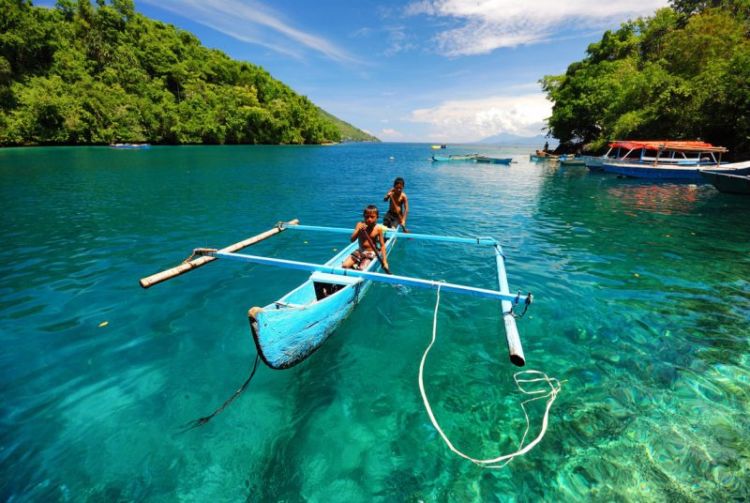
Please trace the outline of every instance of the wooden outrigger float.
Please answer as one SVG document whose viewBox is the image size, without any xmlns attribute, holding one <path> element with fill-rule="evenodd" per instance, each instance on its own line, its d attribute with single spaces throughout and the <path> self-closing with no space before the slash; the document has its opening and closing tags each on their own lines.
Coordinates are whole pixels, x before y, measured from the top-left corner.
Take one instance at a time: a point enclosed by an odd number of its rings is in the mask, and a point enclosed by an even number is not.
<svg viewBox="0 0 750 503">
<path fill-rule="evenodd" d="M 287 230 L 329 232 L 351 235 L 351 229 L 300 225 L 297 220 L 279 223 L 272 229 L 220 250 L 198 249 L 193 252 L 200 257 L 185 262 L 181 265 L 140 280 L 141 287 L 146 288 L 185 273 L 217 259 L 224 259 L 270 265 L 312 272 L 309 279 L 277 301 L 262 307 L 252 307 L 248 314 L 254 341 L 260 357 L 270 368 L 283 369 L 294 366 L 318 349 L 345 318 L 349 315 L 373 281 L 440 290 L 500 300 L 510 360 L 515 365 L 524 366 L 525 359 L 512 307 L 520 302 L 531 303 L 533 296 L 510 293 L 502 250 L 496 239 L 484 237 L 468 238 L 408 233 L 408 239 L 486 246 L 494 250 L 497 268 L 498 291 L 463 285 L 382 273 L 379 261 L 374 259 L 366 270 L 342 269 L 341 264 L 358 246 L 356 240 L 324 264 L 318 264 L 238 253 L 239 250 Z M 390 252 L 400 236 L 406 236 L 390 228 L 386 233 L 386 255 Z"/>
</svg>

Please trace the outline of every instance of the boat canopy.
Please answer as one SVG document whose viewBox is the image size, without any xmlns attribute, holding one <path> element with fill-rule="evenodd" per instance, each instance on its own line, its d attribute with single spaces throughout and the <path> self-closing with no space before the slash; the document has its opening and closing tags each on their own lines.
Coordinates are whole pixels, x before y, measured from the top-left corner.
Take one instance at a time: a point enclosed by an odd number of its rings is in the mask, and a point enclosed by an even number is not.
<svg viewBox="0 0 750 503">
<path fill-rule="evenodd" d="M 701 141 L 674 141 L 652 140 L 628 140 L 624 141 L 615 141 L 609 144 L 611 148 L 622 148 L 626 150 L 644 149 L 647 150 L 661 151 L 665 150 L 687 152 L 706 152 L 724 153 L 728 151 L 725 147 L 715 146 L 709 143 Z"/>
</svg>

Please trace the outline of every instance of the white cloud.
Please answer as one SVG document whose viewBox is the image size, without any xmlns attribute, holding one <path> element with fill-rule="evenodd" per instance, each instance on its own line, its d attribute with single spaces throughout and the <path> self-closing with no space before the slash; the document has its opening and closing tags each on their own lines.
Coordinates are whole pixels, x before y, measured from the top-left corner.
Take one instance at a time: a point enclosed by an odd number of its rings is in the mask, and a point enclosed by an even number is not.
<svg viewBox="0 0 750 503">
<path fill-rule="evenodd" d="M 484 54 L 501 47 L 512 47 L 523 44 L 530 44 L 546 40 L 566 26 L 606 27 L 625 19 L 651 14 L 659 8 L 667 6 L 667 0 L 637 0 L 606 2 L 599 0 L 576 0 L 572 1 L 548 0 L 536 0 L 532 2 L 524 2 L 517 0 L 423 0 L 407 5 L 406 15 L 425 15 L 448 18 L 456 23 L 457 27 L 442 31 L 435 39 L 439 52 L 448 56 Z"/>
<path fill-rule="evenodd" d="M 377 136 L 381 139 L 386 140 L 396 140 L 403 139 L 404 135 L 400 132 L 394 129 L 390 128 L 383 128 Z"/>
<path fill-rule="evenodd" d="M 356 59 L 345 51 L 323 38 L 300 30 L 285 22 L 280 14 L 263 4 L 253 0 L 139 0 L 143 2 L 192 20 L 238 40 L 264 46 L 281 53 L 301 58 L 300 48 L 310 49 L 332 60 L 343 63 L 358 63 Z"/>
<path fill-rule="evenodd" d="M 545 119 L 551 115 L 551 104 L 542 93 L 536 93 L 517 96 L 496 96 L 479 99 L 447 101 L 433 108 L 414 110 L 410 116 L 410 121 L 429 124 L 431 130 L 430 137 L 434 139 L 448 138 L 452 141 L 474 141 L 497 134 L 506 133 L 522 136 L 535 136 L 541 134 Z"/>
</svg>

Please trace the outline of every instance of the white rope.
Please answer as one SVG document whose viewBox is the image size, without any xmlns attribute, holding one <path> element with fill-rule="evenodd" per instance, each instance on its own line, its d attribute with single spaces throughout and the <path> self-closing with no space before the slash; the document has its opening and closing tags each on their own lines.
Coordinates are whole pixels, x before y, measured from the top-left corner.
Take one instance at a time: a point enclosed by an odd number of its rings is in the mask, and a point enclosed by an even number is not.
<svg viewBox="0 0 750 503">
<path fill-rule="evenodd" d="M 500 469 L 516 457 L 525 454 L 541 441 L 548 427 L 548 418 L 551 407 L 556 398 L 561 386 L 560 382 L 555 378 L 551 378 L 542 372 L 535 370 L 525 370 L 514 374 L 514 381 L 521 392 L 528 395 L 542 395 L 522 401 L 521 405 L 526 421 L 526 428 L 518 448 L 515 452 L 490 459 L 477 459 L 467 455 L 455 448 L 441 428 L 434 415 L 426 395 L 423 379 L 423 372 L 427 356 L 436 340 L 438 307 L 440 302 L 440 286 L 438 286 L 436 303 L 434 312 L 432 340 L 423 354 L 419 370 L 419 385 L 424 405 L 433 425 L 449 448 L 458 455 L 476 464 L 486 468 Z M 543 417 L 541 431 L 536 438 L 524 447 L 524 443 L 530 427 L 530 422 L 525 404 L 538 400 L 547 398 L 546 409 Z M 544 389 L 526 390 L 522 384 L 539 382 L 546 382 L 549 388 L 549 392 Z M 541 377 L 529 378 L 519 378 L 528 375 L 537 375 Z"/>
</svg>

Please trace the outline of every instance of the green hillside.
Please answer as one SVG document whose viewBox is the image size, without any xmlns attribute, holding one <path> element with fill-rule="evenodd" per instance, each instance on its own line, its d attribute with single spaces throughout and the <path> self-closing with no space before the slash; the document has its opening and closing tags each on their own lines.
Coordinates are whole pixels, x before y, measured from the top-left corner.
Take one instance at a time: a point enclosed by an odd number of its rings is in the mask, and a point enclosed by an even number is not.
<svg viewBox="0 0 750 503">
<path fill-rule="evenodd" d="M 34 7 L 30 0 L 0 0 L 0 145 L 55 144 L 106 144 L 116 142 L 148 142 L 158 144 L 311 144 L 372 138 L 367 134 L 320 110 L 307 98 L 298 94 L 260 67 L 231 59 L 222 52 L 204 47 L 196 37 L 171 25 L 152 20 L 135 12 L 133 0 L 98 0 L 94 6 L 87 0 L 59 0 L 53 9 Z"/>
<path fill-rule="evenodd" d="M 379 139 L 361 130 L 321 109 L 319 111 L 323 118 L 335 124 L 341 136 L 341 141 L 364 142 L 379 142 Z"/>
</svg>

